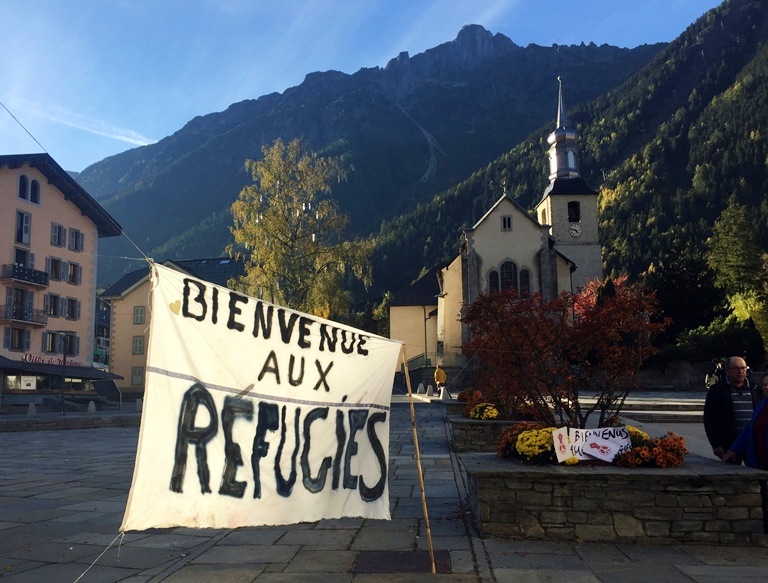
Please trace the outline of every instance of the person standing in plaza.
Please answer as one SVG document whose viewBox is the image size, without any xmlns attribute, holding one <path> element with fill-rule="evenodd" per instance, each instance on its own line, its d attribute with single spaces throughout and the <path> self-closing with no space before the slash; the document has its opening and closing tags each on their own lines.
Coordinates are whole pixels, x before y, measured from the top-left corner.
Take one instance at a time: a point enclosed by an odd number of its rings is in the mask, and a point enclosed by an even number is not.
<svg viewBox="0 0 768 583">
<path fill-rule="evenodd" d="M 746 466 L 768 471 L 768 374 L 762 378 L 762 397 L 755 409 L 748 424 L 742 429 L 722 459 L 726 461 L 743 458 Z"/>
<path fill-rule="evenodd" d="M 768 471 L 768 373 L 762 378 L 761 389 L 761 399 L 756 406 L 751 419 L 745 428 L 741 431 L 724 456 L 722 461 L 727 462 L 733 459 L 743 458 L 746 466 Z M 763 514 L 763 532 L 768 534 L 768 482 L 764 480 L 759 480 L 760 485 Z"/>
<path fill-rule="evenodd" d="M 437 389 L 439 393 L 445 388 L 447 377 L 446 372 L 441 368 L 439 364 L 437 364 L 434 374 L 434 378 Z"/>
<path fill-rule="evenodd" d="M 705 432 L 715 455 L 722 460 L 739 433 L 750 422 L 754 405 L 752 392 L 747 377 L 747 365 L 743 357 L 733 356 L 726 360 L 724 378 L 710 387 L 706 396 L 704 410 L 704 424 Z M 736 464 L 742 461 L 738 458 L 729 458 Z"/>
</svg>

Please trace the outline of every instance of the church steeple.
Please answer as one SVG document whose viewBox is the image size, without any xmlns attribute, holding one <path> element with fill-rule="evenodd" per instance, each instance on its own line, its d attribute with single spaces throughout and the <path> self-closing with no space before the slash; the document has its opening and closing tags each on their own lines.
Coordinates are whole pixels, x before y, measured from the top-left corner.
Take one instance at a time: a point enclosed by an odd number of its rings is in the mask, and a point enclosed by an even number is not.
<svg viewBox="0 0 768 583">
<path fill-rule="evenodd" d="M 579 178 L 577 138 L 576 131 L 568 127 L 565 107 L 563 98 L 562 81 L 558 75 L 559 90 L 558 97 L 557 128 L 548 136 L 550 168 L 549 180 L 566 179 Z"/>
</svg>

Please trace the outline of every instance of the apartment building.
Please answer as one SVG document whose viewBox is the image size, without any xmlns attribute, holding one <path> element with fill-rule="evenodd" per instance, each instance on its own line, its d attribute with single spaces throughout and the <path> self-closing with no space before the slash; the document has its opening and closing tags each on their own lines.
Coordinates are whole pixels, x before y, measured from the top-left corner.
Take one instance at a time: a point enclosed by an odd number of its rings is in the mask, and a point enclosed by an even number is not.
<svg viewBox="0 0 768 583">
<path fill-rule="evenodd" d="M 121 235 L 121 226 L 48 154 L 0 155 L 0 327 L 2 334 L 0 353 L 0 395 L 3 405 L 34 403 L 42 404 L 46 397 L 57 397 L 64 386 L 69 393 L 89 391 L 90 380 L 107 378 L 104 372 L 93 367 L 98 242 L 100 238 Z"/>
<path fill-rule="evenodd" d="M 125 400 L 131 400 L 143 396 L 151 314 L 149 299 L 150 286 L 149 277 L 149 267 L 145 266 L 127 274 L 106 289 L 100 296 L 100 300 L 109 303 L 111 312 L 109 346 L 109 370 L 122 378 L 116 382 Z M 230 280 L 239 278 L 245 272 L 243 262 L 226 257 L 213 258 L 165 261 L 163 265 L 194 277 L 222 286 L 227 287 Z"/>
</svg>

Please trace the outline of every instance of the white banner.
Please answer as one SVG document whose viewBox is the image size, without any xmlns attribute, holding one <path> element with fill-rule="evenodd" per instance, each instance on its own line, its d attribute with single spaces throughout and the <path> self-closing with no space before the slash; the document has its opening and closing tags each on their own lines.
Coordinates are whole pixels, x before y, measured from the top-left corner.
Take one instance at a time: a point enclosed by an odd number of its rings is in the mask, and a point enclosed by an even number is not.
<svg viewBox="0 0 768 583">
<path fill-rule="evenodd" d="M 151 320 L 144 403 L 134 475 L 121 531 L 178 526 L 222 528 L 296 523 L 349 516 L 389 519 L 388 462 L 390 405 L 393 375 L 402 344 L 349 327 L 274 305 L 189 276 L 161 265 L 151 264 Z"/>
</svg>

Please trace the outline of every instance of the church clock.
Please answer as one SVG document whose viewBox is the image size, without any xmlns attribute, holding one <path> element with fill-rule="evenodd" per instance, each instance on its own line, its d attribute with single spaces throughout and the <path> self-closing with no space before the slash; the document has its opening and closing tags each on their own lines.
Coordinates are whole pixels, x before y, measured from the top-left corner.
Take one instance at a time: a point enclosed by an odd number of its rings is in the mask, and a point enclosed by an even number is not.
<svg viewBox="0 0 768 583">
<path fill-rule="evenodd" d="M 581 225 L 577 224 L 571 224 L 569 228 L 569 232 L 571 236 L 575 237 L 579 237 L 582 233 L 582 229 Z"/>
</svg>

